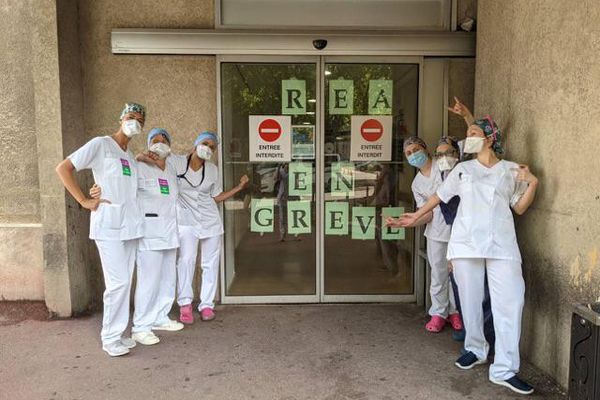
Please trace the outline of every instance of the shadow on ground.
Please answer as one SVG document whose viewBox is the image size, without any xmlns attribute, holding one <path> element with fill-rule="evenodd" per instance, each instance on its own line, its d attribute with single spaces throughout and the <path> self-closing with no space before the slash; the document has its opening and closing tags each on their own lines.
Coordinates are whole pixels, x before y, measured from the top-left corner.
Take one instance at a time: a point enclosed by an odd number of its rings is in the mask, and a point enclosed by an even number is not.
<svg viewBox="0 0 600 400">
<path fill-rule="evenodd" d="M 161 343 L 147 347 L 139 345 L 126 357 L 110 358 L 100 349 L 99 334 L 101 315 L 71 320 L 47 321 L 23 321 L 0 327 L 0 391 L 12 400 L 29 399 L 65 400 L 84 399 L 217 399 L 221 400 L 238 399 L 323 399 L 327 400 L 348 399 L 444 399 L 491 399 L 498 400 L 524 398 L 488 382 L 486 366 L 465 372 L 452 366 L 461 345 L 452 341 L 449 329 L 436 336 L 423 331 L 425 319 L 419 307 L 408 305 L 289 305 L 285 306 L 229 306 L 219 308 L 217 320 L 210 322 L 198 322 L 180 332 L 160 334 Z M 537 391 L 533 398 L 556 400 L 566 398 L 551 381 L 526 364 L 521 374 L 536 386 Z"/>
</svg>

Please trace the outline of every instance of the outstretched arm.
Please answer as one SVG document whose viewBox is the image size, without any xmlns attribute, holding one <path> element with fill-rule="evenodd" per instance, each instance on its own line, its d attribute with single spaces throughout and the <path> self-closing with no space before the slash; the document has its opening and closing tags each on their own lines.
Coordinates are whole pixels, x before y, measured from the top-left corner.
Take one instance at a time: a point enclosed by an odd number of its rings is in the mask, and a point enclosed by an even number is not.
<svg viewBox="0 0 600 400">
<path fill-rule="evenodd" d="M 424 215 L 414 222 L 408 225 L 404 225 L 404 222 L 402 222 L 402 218 L 395 219 L 391 217 L 386 218 L 386 225 L 396 228 L 400 227 L 409 228 L 425 225 L 431 221 L 433 217 L 433 212 L 429 212 Z"/>
<path fill-rule="evenodd" d="M 218 195 L 212 198 L 218 203 L 224 201 L 230 198 L 240 191 L 246 186 L 249 181 L 248 175 L 244 175 L 240 178 L 240 182 L 237 186 L 230 190 L 226 192 L 222 192 Z"/>
<path fill-rule="evenodd" d="M 405 213 L 398 219 L 389 218 L 385 221 L 387 226 L 400 227 L 409 227 L 416 226 L 428 216 L 432 214 L 433 209 L 438 206 L 441 201 L 437 194 L 433 194 L 428 200 L 424 206 L 420 208 L 414 213 Z"/>
</svg>

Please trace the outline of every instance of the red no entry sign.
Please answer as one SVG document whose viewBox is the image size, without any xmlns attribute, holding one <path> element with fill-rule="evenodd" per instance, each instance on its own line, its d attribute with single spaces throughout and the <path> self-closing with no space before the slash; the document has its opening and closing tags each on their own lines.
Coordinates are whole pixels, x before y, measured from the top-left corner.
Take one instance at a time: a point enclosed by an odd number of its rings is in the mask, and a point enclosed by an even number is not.
<svg viewBox="0 0 600 400">
<path fill-rule="evenodd" d="M 282 130 L 281 125 L 276 120 L 272 119 L 265 119 L 259 124 L 258 131 L 259 134 L 262 139 L 267 142 L 272 142 L 277 140 L 281 136 Z"/>
<path fill-rule="evenodd" d="M 374 119 L 369 119 L 362 123 L 360 130 L 362 136 L 366 141 L 373 142 L 379 140 L 383 134 L 383 126 L 378 120 Z"/>
</svg>

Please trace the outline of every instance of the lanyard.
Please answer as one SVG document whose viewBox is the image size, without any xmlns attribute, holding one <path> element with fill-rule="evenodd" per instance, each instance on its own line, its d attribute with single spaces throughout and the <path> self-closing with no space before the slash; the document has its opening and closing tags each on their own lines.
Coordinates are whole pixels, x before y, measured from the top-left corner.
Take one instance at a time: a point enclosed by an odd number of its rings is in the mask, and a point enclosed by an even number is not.
<svg viewBox="0 0 600 400">
<path fill-rule="evenodd" d="M 177 179 L 178 178 L 184 179 L 192 188 L 197 188 L 202 185 L 203 182 L 205 178 L 206 164 L 205 166 L 206 162 L 205 160 L 203 167 L 202 165 L 202 175 L 200 183 L 198 185 L 194 185 L 187 179 L 186 175 L 189 169 L 191 159 L 192 155 L 190 154 L 187 159 L 186 169 L 185 170 L 183 174 L 179 175 L 177 175 Z"/>
</svg>

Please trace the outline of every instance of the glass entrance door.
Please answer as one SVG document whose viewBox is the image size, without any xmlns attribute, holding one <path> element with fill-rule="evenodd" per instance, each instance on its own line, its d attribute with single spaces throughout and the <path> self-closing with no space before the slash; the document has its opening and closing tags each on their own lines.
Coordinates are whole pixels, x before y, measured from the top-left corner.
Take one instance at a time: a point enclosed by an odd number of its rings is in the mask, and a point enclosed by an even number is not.
<svg viewBox="0 0 600 400">
<path fill-rule="evenodd" d="M 219 156 L 225 189 L 234 186 L 242 174 L 248 174 L 251 183 L 246 191 L 225 202 L 223 212 L 225 230 L 222 261 L 221 294 L 223 303 L 341 302 L 360 301 L 414 301 L 413 251 L 414 240 L 412 231 L 388 230 L 381 223 L 381 213 L 397 213 L 412 208 L 411 182 L 415 172 L 402 163 L 402 141 L 405 136 L 416 132 L 418 121 L 419 59 L 383 59 L 336 57 L 293 57 L 222 56 L 219 61 L 219 120 L 222 144 Z"/>
<path fill-rule="evenodd" d="M 222 144 L 221 153 L 224 189 L 236 185 L 241 175 L 246 174 L 250 177 L 250 186 L 237 197 L 225 202 L 223 213 L 225 227 L 222 284 L 223 301 L 232 303 L 315 302 L 319 300 L 318 285 L 317 245 L 319 234 L 317 214 L 316 138 L 317 128 L 318 58 L 240 57 L 220 61 L 220 105 Z"/>
<path fill-rule="evenodd" d="M 324 193 L 322 206 L 324 217 L 322 301 L 393 301 L 414 299 L 413 248 L 414 244 L 413 230 L 390 230 L 382 224 L 383 214 L 397 215 L 406 210 L 412 210 L 413 202 L 410 185 L 414 176 L 413 168 L 407 167 L 403 161 L 402 143 L 404 138 L 417 132 L 418 116 L 419 60 L 400 62 L 392 59 L 338 58 L 325 58 L 323 65 L 323 173 Z"/>
</svg>

